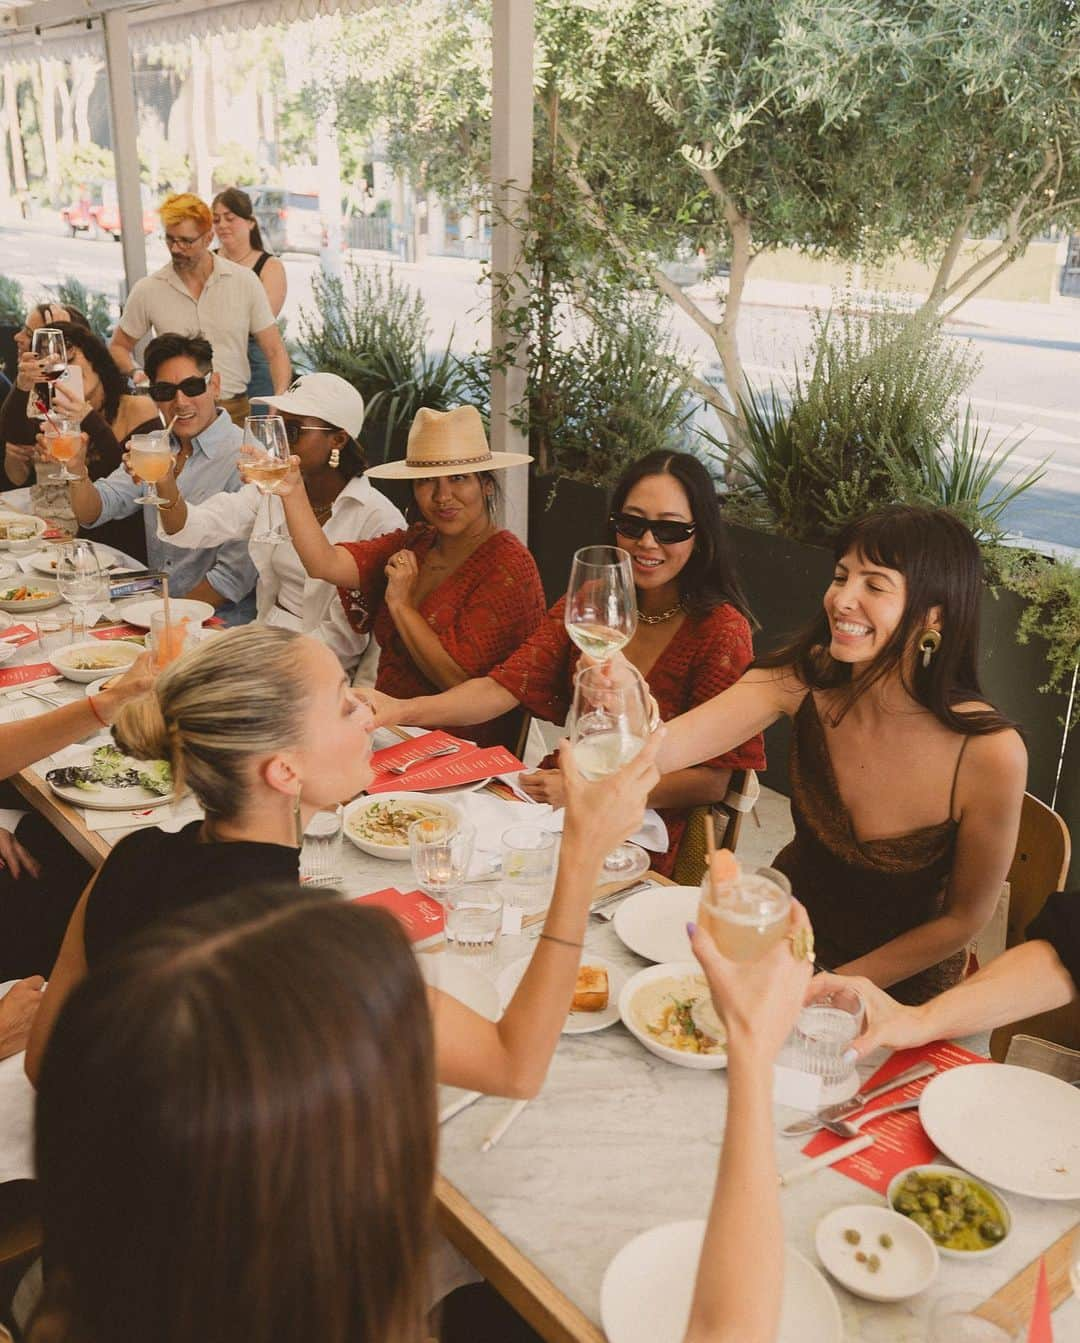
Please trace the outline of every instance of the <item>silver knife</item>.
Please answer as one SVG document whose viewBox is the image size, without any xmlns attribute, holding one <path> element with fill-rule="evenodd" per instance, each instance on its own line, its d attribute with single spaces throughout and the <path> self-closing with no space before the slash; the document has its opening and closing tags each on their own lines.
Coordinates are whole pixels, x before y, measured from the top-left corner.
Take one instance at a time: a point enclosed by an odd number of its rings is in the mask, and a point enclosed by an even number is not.
<svg viewBox="0 0 1080 1343">
<path fill-rule="evenodd" d="M 804 1136 L 817 1131 L 824 1126 L 826 1120 L 834 1121 L 844 1119 L 862 1109 L 869 1101 L 916 1080 L 933 1075 L 938 1070 L 935 1064 L 928 1062 L 914 1066 L 879 1086 L 868 1091 L 860 1091 L 848 1101 L 828 1107 L 814 1115 L 789 1125 L 782 1130 L 783 1136 L 792 1137 Z"/>
<path fill-rule="evenodd" d="M 651 881 L 643 880 L 602 897 L 590 906 L 590 914 L 607 921 L 611 921 L 614 917 L 623 900 L 644 890 L 652 889 L 655 884 Z"/>
</svg>

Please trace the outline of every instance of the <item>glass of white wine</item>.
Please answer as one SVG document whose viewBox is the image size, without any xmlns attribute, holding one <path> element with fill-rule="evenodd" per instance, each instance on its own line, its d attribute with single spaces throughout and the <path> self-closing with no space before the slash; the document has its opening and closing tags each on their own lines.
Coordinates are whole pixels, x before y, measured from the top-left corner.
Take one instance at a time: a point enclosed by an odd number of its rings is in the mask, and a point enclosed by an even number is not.
<svg viewBox="0 0 1080 1343">
<path fill-rule="evenodd" d="M 602 660 L 619 651 L 631 640 L 637 628 L 637 600 L 630 555 L 616 546 L 604 545 L 581 548 L 574 555 L 566 599 L 564 621 L 569 637 L 581 651 L 598 660 Z"/>
<path fill-rule="evenodd" d="M 581 669 L 576 673 L 570 723 L 570 736 L 578 769 L 586 779 L 595 780 L 615 773 L 638 754 L 650 734 L 651 707 L 648 689 L 640 673 L 631 664 L 621 660 Z M 636 845 L 624 844 L 617 847 L 604 862 L 604 873 L 610 877 L 622 876 L 637 863 L 641 852 Z"/>
<path fill-rule="evenodd" d="M 278 544 L 289 541 L 283 526 L 280 503 L 275 513 L 273 499 L 288 474 L 290 453 L 284 418 L 275 414 L 271 415 L 245 417 L 244 440 L 245 456 L 241 468 L 241 474 L 247 483 L 254 483 L 267 498 L 268 518 L 261 528 L 257 528 L 250 540 L 266 544 Z"/>
</svg>

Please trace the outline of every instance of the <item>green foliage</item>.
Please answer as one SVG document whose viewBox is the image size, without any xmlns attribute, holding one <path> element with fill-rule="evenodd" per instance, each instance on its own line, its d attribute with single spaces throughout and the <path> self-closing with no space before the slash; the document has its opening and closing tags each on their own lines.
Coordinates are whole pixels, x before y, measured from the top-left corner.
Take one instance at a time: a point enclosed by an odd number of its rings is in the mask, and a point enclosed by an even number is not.
<svg viewBox="0 0 1080 1343">
<path fill-rule="evenodd" d="M 214 167 L 212 180 L 215 191 L 221 190 L 232 185 L 243 186 L 260 182 L 258 163 L 256 157 L 250 150 L 234 141 L 227 141 L 219 147 L 217 161 Z"/>
<path fill-rule="evenodd" d="M 340 280 L 315 271 L 312 280 L 313 308 L 300 310 L 297 348 L 302 366 L 338 374 L 358 389 L 364 398 L 366 411 L 361 441 L 370 462 L 404 458 L 408 429 L 421 406 L 444 411 L 468 399 L 470 380 L 449 347 L 438 353 L 429 353 L 430 327 L 422 297 L 390 271 L 351 265 Z"/>
<path fill-rule="evenodd" d="M 26 315 L 27 304 L 22 286 L 17 280 L 4 276 L 0 276 L 0 322 L 12 325 L 21 325 Z"/>
<path fill-rule="evenodd" d="M 91 291 L 76 277 L 68 276 L 54 288 L 57 300 L 63 306 L 71 305 L 79 309 L 88 319 L 92 331 L 107 343 L 110 337 L 113 325 L 111 306 L 107 297 L 98 291 Z"/>
<path fill-rule="evenodd" d="M 115 175 L 112 151 L 91 142 L 75 145 L 71 150 L 62 152 L 59 157 L 59 169 L 65 195 L 75 199 L 84 187 L 91 187 L 96 183 L 113 180 Z"/>
</svg>

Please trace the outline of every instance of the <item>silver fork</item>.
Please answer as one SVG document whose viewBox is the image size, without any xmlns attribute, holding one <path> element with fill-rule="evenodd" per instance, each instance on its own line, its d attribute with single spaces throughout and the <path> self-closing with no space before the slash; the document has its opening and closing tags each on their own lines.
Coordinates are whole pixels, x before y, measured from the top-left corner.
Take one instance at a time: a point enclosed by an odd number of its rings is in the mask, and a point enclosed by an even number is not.
<svg viewBox="0 0 1080 1343">
<path fill-rule="evenodd" d="M 402 775 L 415 766 L 440 757 L 456 753 L 460 750 L 460 746 L 456 744 L 450 744 L 427 754 L 419 756 L 399 764 L 388 766 L 388 772 L 398 775 Z"/>
</svg>

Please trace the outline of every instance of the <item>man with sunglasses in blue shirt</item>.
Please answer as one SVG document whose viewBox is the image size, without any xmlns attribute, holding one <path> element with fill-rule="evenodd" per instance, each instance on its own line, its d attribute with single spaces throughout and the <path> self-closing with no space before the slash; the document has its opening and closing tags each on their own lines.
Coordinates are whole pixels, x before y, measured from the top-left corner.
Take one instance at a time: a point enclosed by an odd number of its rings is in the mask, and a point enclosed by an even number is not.
<svg viewBox="0 0 1080 1343">
<path fill-rule="evenodd" d="M 242 483 L 237 464 L 244 433 L 217 404 L 221 381 L 212 368 L 213 349 L 203 337 L 165 334 L 149 342 L 144 361 L 150 381 L 148 390 L 166 424 L 171 423 L 174 454 L 170 471 L 186 499 L 197 504 L 219 493 L 238 491 Z M 72 507 L 80 524 L 89 529 L 143 510 L 149 567 L 169 574 L 171 594 L 209 602 L 227 625 L 246 623 L 254 617 L 255 569 L 243 539 L 197 549 L 182 549 L 158 537 L 156 508 L 143 503 L 149 488 L 123 467 L 92 483 L 86 474 L 83 448 L 68 465 L 73 474 L 81 476 L 69 486 Z"/>
</svg>

